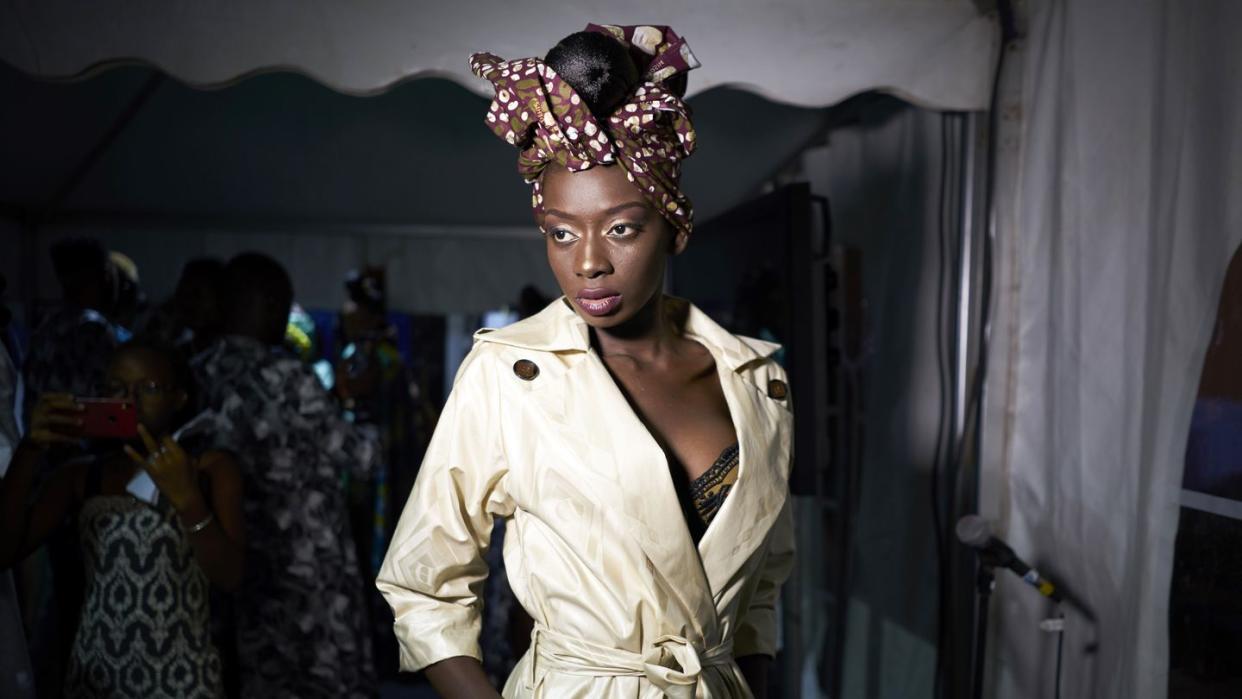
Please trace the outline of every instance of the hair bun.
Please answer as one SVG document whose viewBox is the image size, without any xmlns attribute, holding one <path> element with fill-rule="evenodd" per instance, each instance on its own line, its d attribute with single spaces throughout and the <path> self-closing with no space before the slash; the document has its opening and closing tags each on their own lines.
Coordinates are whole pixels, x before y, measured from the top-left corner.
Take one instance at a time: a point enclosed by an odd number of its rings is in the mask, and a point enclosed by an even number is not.
<svg viewBox="0 0 1242 699">
<path fill-rule="evenodd" d="M 629 95 L 639 84 L 638 70 L 628 51 L 620 42 L 600 33 L 584 31 L 566 36 L 546 54 L 545 62 L 562 77 L 587 104 L 596 119 L 606 119 Z"/>
</svg>

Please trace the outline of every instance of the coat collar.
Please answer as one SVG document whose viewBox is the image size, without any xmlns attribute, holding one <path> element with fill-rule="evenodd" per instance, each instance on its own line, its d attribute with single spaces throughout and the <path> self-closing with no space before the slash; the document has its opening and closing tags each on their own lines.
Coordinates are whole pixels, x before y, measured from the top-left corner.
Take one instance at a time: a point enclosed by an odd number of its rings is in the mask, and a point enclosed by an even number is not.
<svg viewBox="0 0 1242 699">
<path fill-rule="evenodd" d="M 484 328 L 475 333 L 475 341 L 492 342 L 529 350 L 552 352 L 587 352 L 590 348 L 589 326 L 573 309 L 566 297 L 562 296 L 551 303 L 540 312 L 524 320 L 501 329 Z M 751 338 L 733 335 L 688 301 L 675 297 L 667 296 L 665 301 L 669 311 L 677 317 L 684 318 L 684 327 L 686 334 L 706 345 L 728 371 L 738 371 L 750 364 L 770 357 L 781 349 L 779 344 Z"/>
</svg>

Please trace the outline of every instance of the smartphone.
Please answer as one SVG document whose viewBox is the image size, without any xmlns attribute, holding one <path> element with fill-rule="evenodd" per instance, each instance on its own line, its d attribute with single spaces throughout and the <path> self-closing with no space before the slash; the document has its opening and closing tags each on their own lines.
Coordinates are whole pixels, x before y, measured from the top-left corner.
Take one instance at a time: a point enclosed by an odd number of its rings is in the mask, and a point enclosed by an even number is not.
<svg viewBox="0 0 1242 699">
<path fill-rule="evenodd" d="M 121 399 L 97 398 L 78 398 L 77 402 L 85 407 L 81 416 L 83 422 L 81 434 L 84 438 L 131 439 L 138 435 L 138 420 L 134 403 Z"/>
</svg>

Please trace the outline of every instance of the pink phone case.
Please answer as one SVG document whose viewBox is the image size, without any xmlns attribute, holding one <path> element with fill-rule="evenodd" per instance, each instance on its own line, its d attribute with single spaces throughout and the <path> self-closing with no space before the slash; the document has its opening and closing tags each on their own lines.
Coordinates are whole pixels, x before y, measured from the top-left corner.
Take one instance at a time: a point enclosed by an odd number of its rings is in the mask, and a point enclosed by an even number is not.
<svg viewBox="0 0 1242 699">
<path fill-rule="evenodd" d="M 90 438 L 130 439 L 137 436 L 138 421 L 134 404 L 121 399 L 79 398 L 78 402 L 84 406 L 82 436 Z"/>
</svg>

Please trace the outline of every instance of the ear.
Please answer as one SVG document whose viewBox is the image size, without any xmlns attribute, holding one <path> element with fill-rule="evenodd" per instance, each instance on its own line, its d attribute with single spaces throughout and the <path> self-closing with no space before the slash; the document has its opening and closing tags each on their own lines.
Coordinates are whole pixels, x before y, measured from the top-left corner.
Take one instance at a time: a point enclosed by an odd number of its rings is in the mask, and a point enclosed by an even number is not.
<svg viewBox="0 0 1242 699">
<path fill-rule="evenodd" d="M 671 242 L 671 255 L 679 255 L 685 250 L 688 245 L 689 239 L 689 234 L 683 230 L 677 229 Z"/>
</svg>

